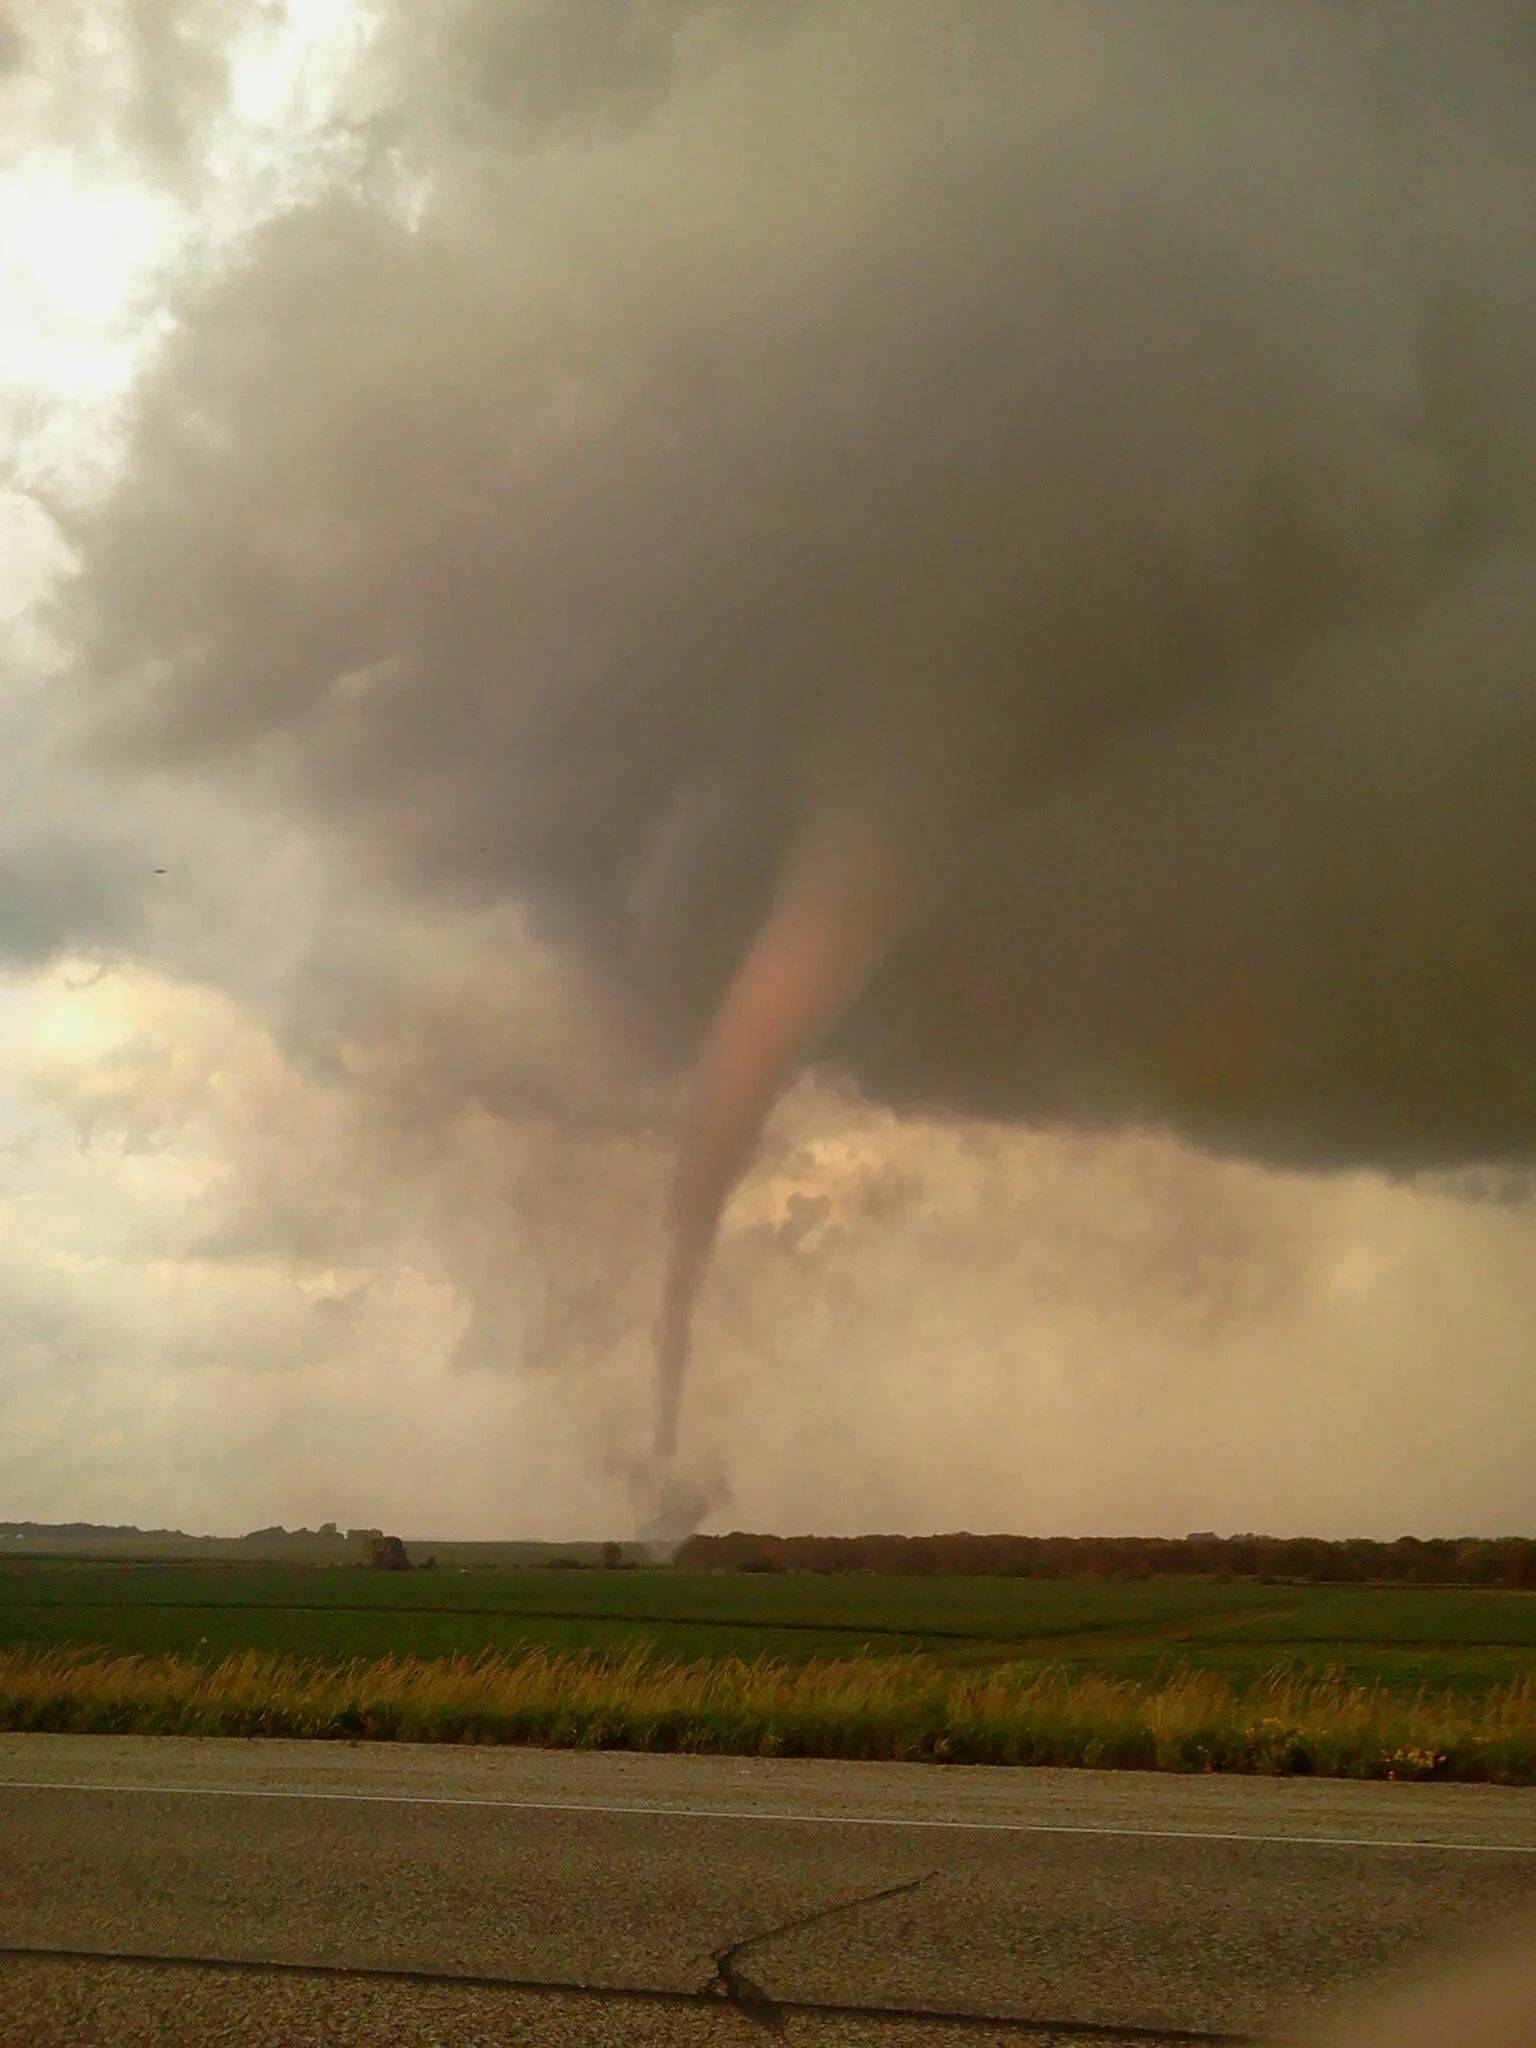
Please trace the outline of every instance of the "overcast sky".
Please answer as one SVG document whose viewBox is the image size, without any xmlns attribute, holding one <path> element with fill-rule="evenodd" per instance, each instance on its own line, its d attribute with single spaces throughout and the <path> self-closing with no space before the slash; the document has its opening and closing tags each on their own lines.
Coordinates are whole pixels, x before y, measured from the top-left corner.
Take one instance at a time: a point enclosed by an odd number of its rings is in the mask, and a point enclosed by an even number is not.
<svg viewBox="0 0 1536 2048">
<path fill-rule="evenodd" d="M 873 975 L 785 1094 L 729 1207 L 699 1310 L 680 1455 L 708 1527 L 1391 1534 L 1536 1530 L 1536 481 L 1536 8 L 1299 0 L 1283 9 L 1065 0 L 949 6 L 892 0 L 453 0 L 447 5 L 38 0 L 11 8 L 0 53 L 0 1515 L 224 1530 L 334 1518 L 447 1537 L 627 1532 L 642 1479 L 668 1184 L 707 1020 L 774 902 L 835 903 L 847 847 L 865 849 L 894 900 Z"/>
</svg>

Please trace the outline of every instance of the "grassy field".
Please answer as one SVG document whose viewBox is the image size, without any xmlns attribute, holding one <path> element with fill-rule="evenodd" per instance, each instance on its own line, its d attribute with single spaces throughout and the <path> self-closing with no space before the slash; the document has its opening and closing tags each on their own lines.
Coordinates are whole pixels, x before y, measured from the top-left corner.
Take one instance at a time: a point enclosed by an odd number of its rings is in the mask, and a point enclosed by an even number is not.
<svg viewBox="0 0 1536 2048">
<path fill-rule="evenodd" d="M 670 1571 L 444 1570 L 399 1574 L 287 1565 L 88 1564 L 37 1561 L 0 1566 L 0 1647 L 100 1646 L 112 1650 L 216 1657 L 251 1650 L 301 1657 L 447 1656 L 542 1648 L 620 1654 L 639 1648 L 672 1660 L 767 1656 L 790 1659 L 926 1653 L 946 1665 L 970 1668 L 1024 1659 L 1150 1683 L 1190 1669 L 1212 1671 L 1239 1685 L 1280 1665 L 1302 1673 L 1329 1671 L 1406 1692 L 1434 1685 L 1476 1693 L 1536 1670 L 1536 1594 L 1473 1590 L 1372 1589 L 1158 1580 L 1148 1582 L 722 1574 Z"/>
<path fill-rule="evenodd" d="M 94 1644 L 113 1649 L 215 1655 L 252 1649 L 303 1656 L 434 1656 L 537 1646 L 621 1652 L 641 1646 L 673 1659 L 768 1656 L 795 1658 L 924 1651 L 983 1663 L 1125 1631 L 1138 1640 L 1229 1612 L 1256 1620 L 1277 1605 L 1285 1589 L 1168 1581 L 1139 1585 L 1057 1581 L 719 1575 L 667 1571 L 458 1570 L 396 1574 L 296 1566 L 113 1565 L 34 1562 L 0 1568 L 0 1646 Z"/>
<path fill-rule="evenodd" d="M 327 1733 L 419 1733 L 444 1739 L 525 1739 L 1033 1760 L 1166 1763 L 1177 1748 L 1189 1767 L 1282 1768 L 1528 1777 L 1536 1770 L 1536 1594 L 1156 1580 L 1146 1582 L 713 1574 L 666 1570 L 443 1569 L 399 1575 L 299 1565 L 7 1561 L 0 1569 L 0 1725 L 277 1726 Z"/>
</svg>

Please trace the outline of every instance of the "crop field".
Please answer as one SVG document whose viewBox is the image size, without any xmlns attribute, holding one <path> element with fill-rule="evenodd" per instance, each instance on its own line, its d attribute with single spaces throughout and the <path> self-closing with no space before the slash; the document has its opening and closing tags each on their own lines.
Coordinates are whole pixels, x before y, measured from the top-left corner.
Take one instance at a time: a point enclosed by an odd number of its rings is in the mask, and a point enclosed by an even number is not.
<svg viewBox="0 0 1536 2048">
<path fill-rule="evenodd" d="M 1536 1673 L 1536 1594 L 1477 1590 L 1384 1589 L 1166 1579 L 1137 1582 L 987 1578 L 770 1575 L 652 1570 L 451 1569 L 394 1574 L 339 1567 L 250 1564 L 110 1564 L 13 1560 L 0 1567 L 0 1648 L 42 1650 L 66 1645 L 209 1660 L 246 1651 L 338 1661 L 393 1656 L 423 1659 L 540 1649 L 621 1655 L 638 1650 L 673 1661 L 925 1656 L 951 1670 L 1025 1661 L 1148 1684 L 1203 1670 L 1239 1687 L 1275 1670 L 1340 1677 L 1409 1695 L 1431 1686 L 1471 1695 Z"/>
<path fill-rule="evenodd" d="M 1125 1585 L 1095 1582 L 707 1574 L 672 1571 L 445 1570 L 392 1574 L 351 1569 L 256 1565 L 82 1565 L 49 1561 L 0 1568 L 0 1646 L 97 1645 L 115 1650 L 215 1655 L 252 1649 L 302 1656 L 435 1656 L 532 1647 L 622 1652 L 641 1647 L 672 1658 L 849 1656 L 924 1651 L 972 1663 L 1041 1652 L 1101 1634 L 1178 1629 L 1229 1611 L 1257 1619 L 1276 1603 L 1278 1588 L 1223 1587 L 1197 1581 Z"/>
</svg>

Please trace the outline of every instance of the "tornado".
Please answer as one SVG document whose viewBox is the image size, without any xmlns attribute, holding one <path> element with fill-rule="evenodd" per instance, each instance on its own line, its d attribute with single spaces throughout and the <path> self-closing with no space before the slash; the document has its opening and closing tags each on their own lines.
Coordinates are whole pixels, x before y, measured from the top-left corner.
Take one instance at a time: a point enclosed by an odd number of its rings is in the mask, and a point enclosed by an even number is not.
<svg viewBox="0 0 1536 2048">
<path fill-rule="evenodd" d="M 727 1199 L 754 1151 L 766 1118 L 787 1080 L 858 995 L 912 913 L 917 893 L 909 855 L 893 832 L 866 816 L 823 819 L 802 832 L 791 851 L 770 911 L 711 1021 L 699 1057 L 671 1195 L 668 1254 L 655 1342 L 655 1454 L 659 1467 L 675 1458 L 695 1306 Z"/>
</svg>

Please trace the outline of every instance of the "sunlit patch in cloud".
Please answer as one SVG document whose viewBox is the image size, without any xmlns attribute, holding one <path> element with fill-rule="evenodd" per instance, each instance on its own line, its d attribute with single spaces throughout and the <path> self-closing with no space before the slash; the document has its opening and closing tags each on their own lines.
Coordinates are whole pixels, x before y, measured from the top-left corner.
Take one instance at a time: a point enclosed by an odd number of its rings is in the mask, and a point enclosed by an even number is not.
<svg viewBox="0 0 1536 2048">
<path fill-rule="evenodd" d="M 105 476 L 119 452 L 117 408 L 175 323 L 166 298 L 167 281 L 189 262 L 216 268 L 238 235 L 272 213 L 297 203 L 358 146 L 337 118 L 337 98 L 359 54 L 377 30 L 377 10 L 355 0 L 295 0 L 255 12 L 223 52 L 224 18 L 194 0 L 168 9 L 104 6 L 85 0 L 20 8 L 12 75 L 3 82 L 9 145 L 0 157 L 0 393 L 12 455 L 10 475 L 60 506 Z M 197 156 L 196 177 L 179 175 L 187 152 Z"/>
<path fill-rule="evenodd" d="M 9 376 L 70 398 L 98 399 L 123 389 L 134 362 L 136 304 L 174 244 L 175 208 L 148 187 L 105 178 L 87 181 L 63 151 L 34 154 L 0 180 L 0 300 L 5 322 L 0 334 Z"/>
</svg>

